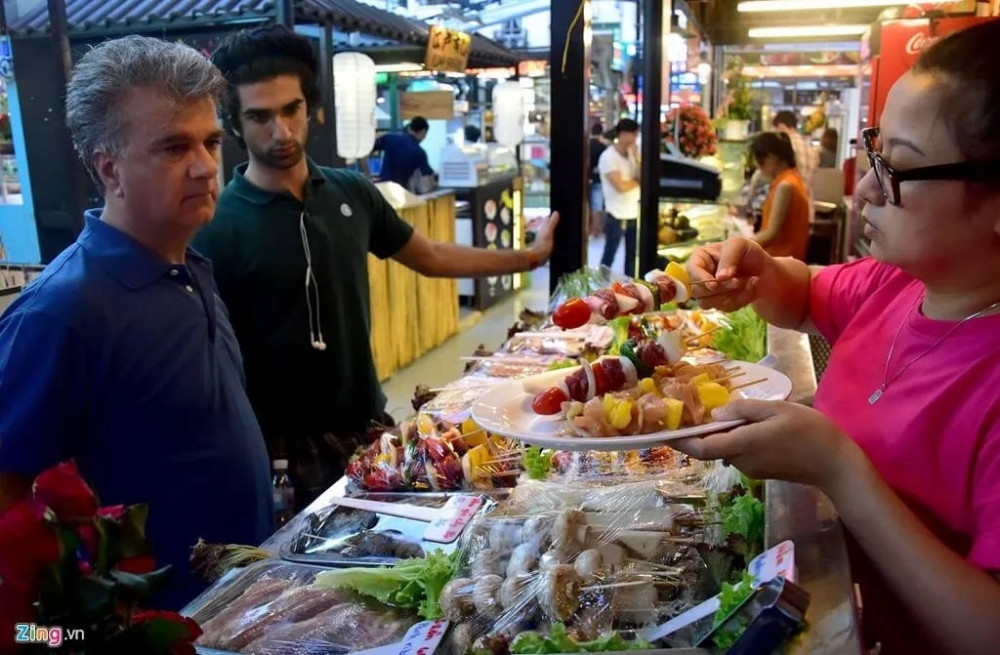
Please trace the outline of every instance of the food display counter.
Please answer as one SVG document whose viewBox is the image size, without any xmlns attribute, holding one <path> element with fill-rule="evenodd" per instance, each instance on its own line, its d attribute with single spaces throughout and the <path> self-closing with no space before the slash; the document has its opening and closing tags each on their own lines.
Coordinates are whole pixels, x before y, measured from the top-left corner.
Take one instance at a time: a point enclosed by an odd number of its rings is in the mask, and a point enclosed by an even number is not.
<svg viewBox="0 0 1000 655">
<path fill-rule="evenodd" d="M 391 260 L 381 260 L 369 254 L 368 266 L 371 309 L 371 344 L 379 379 L 384 380 L 455 334 L 458 329 L 458 293 L 456 280 L 426 278 Z M 420 196 L 408 196 L 396 209 L 401 217 L 430 239 L 443 242 L 455 242 L 456 214 L 455 194 L 447 189 Z"/>
<path fill-rule="evenodd" d="M 756 612 L 736 636 L 732 652 L 753 653 L 746 638 L 764 615 L 763 592 L 775 584 L 795 591 L 771 608 L 805 629 L 784 647 L 788 653 L 860 654 L 853 587 L 841 527 L 827 498 L 807 487 L 767 481 L 762 493 L 730 467 L 695 462 L 666 447 L 604 453 L 530 450 L 479 428 L 467 410 L 480 398 L 535 366 L 549 370 L 568 354 L 546 337 L 551 323 L 523 316 L 504 345 L 435 397 L 425 399 L 419 414 L 392 431 L 375 433 L 372 445 L 353 459 L 346 476 L 261 545 L 270 558 L 246 568 L 233 570 L 184 610 L 205 629 L 199 652 L 393 654 L 404 652 L 493 654 L 578 652 L 583 643 L 598 652 L 634 650 L 647 636 L 654 641 L 653 625 L 709 602 L 718 579 L 738 579 L 740 571 L 720 574 L 720 558 L 743 533 L 730 531 L 722 503 L 741 497 L 762 507 L 761 548 L 778 561 L 793 551 L 795 573 L 758 584 L 752 598 L 722 621 L 709 614 L 647 651 L 677 655 L 726 651 L 699 647 L 708 634 L 720 638 L 741 612 Z M 790 401 L 810 403 L 817 386 L 807 337 L 792 331 L 767 329 L 767 356 L 762 363 L 791 380 Z M 587 345 L 578 350 L 608 349 L 604 326 L 585 327 Z M 703 321 L 702 314 L 689 313 L 684 320 Z M 450 625 L 419 622 L 444 618 Z M 795 609 L 806 607 L 803 625 Z"/>
</svg>

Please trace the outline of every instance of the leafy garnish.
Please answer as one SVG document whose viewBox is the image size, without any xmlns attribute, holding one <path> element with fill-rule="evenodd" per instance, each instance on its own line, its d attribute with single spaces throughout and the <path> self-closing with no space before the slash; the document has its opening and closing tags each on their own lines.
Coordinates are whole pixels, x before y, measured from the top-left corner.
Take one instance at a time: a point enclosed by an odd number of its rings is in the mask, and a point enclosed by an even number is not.
<svg viewBox="0 0 1000 655">
<path fill-rule="evenodd" d="M 552 362 L 548 367 L 549 371 L 562 369 L 574 367 L 580 364 L 570 359 L 563 359 Z"/>
<path fill-rule="evenodd" d="M 733 611 L 737 609 L 744 601 L 752 595 L 755 589 L 755 578 L 749 573 L 744 573 L 741 579 L 734 584 L 723 583 L 720 595 L 720 605 L 714 616 L 713 629 L 719 627 Z M 713 637 L 713 641 L 716 647 L 722 650 L 730 648 L 739 638 L 748 626 L 748 620 L 742 617 L 735 617 L 730 623 L 736 624 L 717 631 Z"/>
<path fill-rule="evenodd" d="M 438 549 L 423 557 L 403 560 L 391 567 L 371 568 L 359 567 L 325 571 L 316 576 L 315 586 L 333 589 L 350 589 L 390 605 L 417 610 L 420 616 L 427 619 L 435 619 L 442 616 L 439 601 L 441 590 L 456 575 L 457 551 L 447 555 Z"/>
<path fill-rule="evenodd" d="M 725 532 L 741 536 L 745 539 L 749 547 L 748 551 L 745 555 L 748 563 L 754 557 L 761 552 L 763 548 L 765 527 L 765 511 L 763 503 L 755 497 L 748 493 L 735 496 L 723 504 L 721 508 L 722 525 Z"/>
<path fill-rule="evenodd" d="M 558 287 L 554 296 L 562 299 L 561 301 L 572 298 L 584 298 L 604 286 L 610 283 L 606 276 L 602 274 L 600 270 L 587 268 L 586 267 L 577 271 L 563 275 L 559 280 Z"/>
<path fill-rule="evenodd" d="M 610 355 L 619 355 L 621 346 L 629 340 L 630 336 L 630 329 L 632 318 L 631 316 L 620 316 L 608 322 L 608 326 L 614 331 L 614 337 L 609 352 Z"/>
<path fill-rule="evenodd" d="M 578 653 L 615 652 L 641 650 L 648 650 L 654 647 L 650 644 L 640 640 L 628 641 L 615 631 L 610 632 L 592 641 L 578 642 L 568 635 L 565 625 L 561 623 L 553 623 L 550 628 L 547 636 L 535 631 L 528 631 L 518 634 L 511 643 L 509 649 L 513 655 L 530 655 L 556 653 Z"/>
<path fill-rule="evenodd" d="M 529 479 L 538 480 L 546 480 L 552 469 L 552 459 L 555 451 L 551 449 L 543 449 L 537 446 L 533 446 L 526 449 L 523 457 L 524 467 Z"/>
<path fill-rule="evenodd" d="M 766 354 L 766 342 L 767 324 L 755 311 L 752 307 L 748 306 L 727 315 L 727 325 L 714 334 L 712 340 L 712 348 L 722 353 L 729 359 L 742 361 L 757 362 L 764 358 Z"/>
</svg>

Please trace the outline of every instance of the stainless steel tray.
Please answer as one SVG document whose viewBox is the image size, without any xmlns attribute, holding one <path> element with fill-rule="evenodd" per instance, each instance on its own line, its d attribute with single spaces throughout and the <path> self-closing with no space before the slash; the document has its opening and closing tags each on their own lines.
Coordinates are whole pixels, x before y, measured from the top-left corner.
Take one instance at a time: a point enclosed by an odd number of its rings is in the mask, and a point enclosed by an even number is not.
<svg viewBox="0 0 1000 655">
<path fill-rule="evenodd" d="M 418 557 L 435 549 L 449 554 L 457 549 L 459 541 L 447 544 L 424 541 L 423 535 L 428 523 L 327 504 L 298 518 L 299 529 L 279 546 L 278 553 L 283 560 L 331 567 L 356 566 L 384 566 L 393 564 L 408 557 Z M 498 502 L 488 495 L 459 492 L 436 492 L 431 493 L 373 493 L 353 494 L 352 497 L 391 503 L 410 503 L 424 506 L 441 507 L 454 495 L 480 495 L 485 500 L 476 516 L 481 516 L 493 510 Z M 366 543 L 386 547 L 395 547 L 397 552 L 390 554 L 364 554 Z M 348 555 L 344 552 L 352 549 L 360 554 Z M 341 526 L 330 525 L 340 520 Z"/>
</svg>

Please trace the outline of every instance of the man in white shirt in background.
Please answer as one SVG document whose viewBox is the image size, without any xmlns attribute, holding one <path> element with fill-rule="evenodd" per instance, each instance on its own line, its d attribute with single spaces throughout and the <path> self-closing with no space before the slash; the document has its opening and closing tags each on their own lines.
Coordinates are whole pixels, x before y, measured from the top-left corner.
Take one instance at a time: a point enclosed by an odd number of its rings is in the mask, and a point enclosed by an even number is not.
<svg viewBox="0 0 1000 655">
<path fill-rule="evenodd" d="M 794 112 L 787 110 L 783 110 L 776 113 L 772 120 L 773 131 L 785 133 L 791 142 L 796 160 L 796 167 L 807 187 L 811 185 L 813 174 L 819 164 L 819 153 L 811 144 L 808 138 L 798 131 L 798 118 Z"/>
<path fill-rule="evenodd" d="M 616 138 L 612 146 L 605 149 L 601 155 L 598 164 L 605 211 L 604 223 L 605 247 L 601 262 L 603 266 L 611 268 L 624 232 L 625 242 L 625 256 L 624 271 L 626 275 L 635 276 L 637 241 L 637 225 L 640 197 L 640 172 L 637 140 L 639 131 L 639 123 L 630 119 L 621 119 L 613 130 Z"/>
</svg>

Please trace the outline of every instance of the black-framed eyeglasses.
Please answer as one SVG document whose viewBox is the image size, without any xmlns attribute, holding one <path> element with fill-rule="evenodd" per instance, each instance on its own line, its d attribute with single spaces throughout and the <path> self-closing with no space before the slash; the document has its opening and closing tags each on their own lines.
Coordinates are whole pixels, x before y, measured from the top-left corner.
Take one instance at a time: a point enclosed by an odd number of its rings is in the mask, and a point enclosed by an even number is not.
<svg viewBox="0 0 1000 655">
<path fill-rule="evenodd" d="M 900 183 L 908 181 L 946 180 L 951 181 L 986 181 L 1000 178 L 1000 161 L 976 162 L 960 162 L 922 167 L 904 170 L 897 170 L 887 163 L 877 150 L 877 145 L 880 129 L 875 127 L 862 130 L 866 152 L 873 171 L 884 195 L 889 204 L 900 205 Z"/>
</svg>

